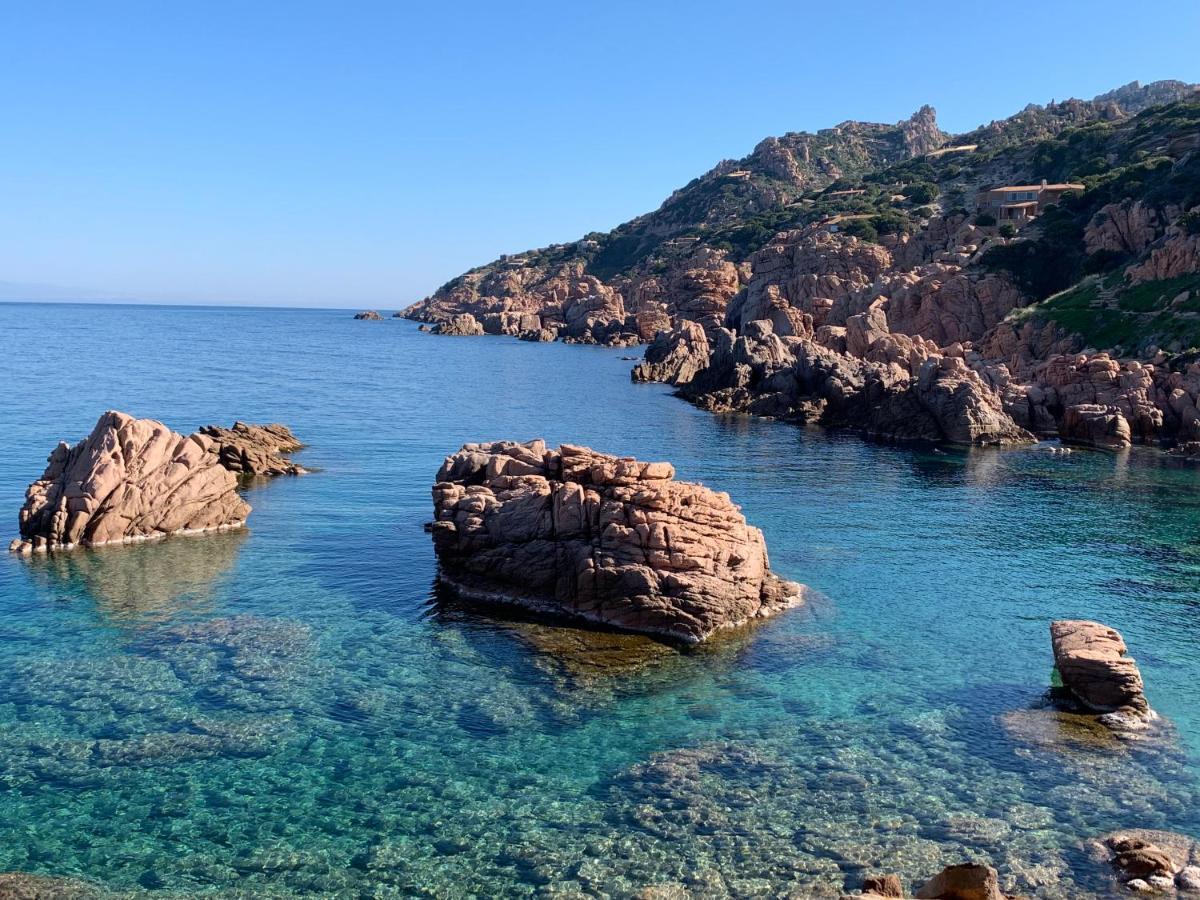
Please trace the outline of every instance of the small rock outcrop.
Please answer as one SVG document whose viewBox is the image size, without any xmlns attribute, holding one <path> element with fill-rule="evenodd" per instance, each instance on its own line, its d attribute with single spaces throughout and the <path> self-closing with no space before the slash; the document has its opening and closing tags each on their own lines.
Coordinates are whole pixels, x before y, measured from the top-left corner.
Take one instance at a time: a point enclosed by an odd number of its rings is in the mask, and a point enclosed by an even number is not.
<svg viewBox="0 0 1200 900">
<path fill-rule="evenodd" d="M 1088 711 L 1101 714 L 1101 721 L 1112 727 L 1131 729 L 1143 728 L 1157 716 L 1150 708 L 1145 696 L 1142 677 L 1134 660 L 1129 656 L 1125 642 L 1116 630 L 1097 622 L 1078 620 L 1062 620 L 1051 623 L 1050 628 L 1055 664 L 1065 691 Z"/>
<path fill-rule="evenodd" d="M 918 890 L 914 896 L 918 900 L 1006 900 L 1006 896 L 1000 891 L 998 873 L 993 867 L 975 863 L 966 863 L 947 867 Z"/>
<path fill-rule="evenodd" d="M 977 863 L 966 863 L 947 867 L 922 886 L 911 896 L 917 900 L 1011 900 L 1000 890 L 998 873 L 993 867 Z M 854 896 L 876 900 L 905 897 L 901 880 L 894 874 L 871 876 L 865 879 L 859 895 L 844 895 L 843 900 L 850 900 Z"/>
<path fill-rule="evenodd" d="M 368 310 L 354 314 L 354 320 L 379 321 L 383 321 L 383 317 L 376 311 L 372 310 Z"/>
<path fill-rule="evenodd" d="M 200 434 L 208 437 L 214 442 L 221 465 L 238 475 L 249 477 L 268 477 L 304 474 L 307 470 L 283 455 L 300 450 L 305 446 L 287 426 L 277 423 L 258 425 L 238 421 L 230 428 L 214 425 L 205 426 L 198 430 Z"/>
<path fill-rule="evenodd" d="M 1093 859 L 1109 866 L 1115 879 L 1133 893 L 1150 893 L 1169 896 L 1193 896 L 1200 893 L 1200 843 L 1185 835 L 1164 831 L 1140 829 L 1130 829 L 1112 833 L 1090 842 L 1088 848 Z"/>
<path fill-rule="evenodd" d="M 180 435 L 159 422 L 110 411 L 103 414 L 88 437 L 73 447 L 61 442 L 52 453 L 42 477 L 29 486 L 19 517 L 20 537 L 9 548 L 21 553 L 116 543 L 129 543 L 179 533 L 210 531 L 241 527 L 251 508 L 236 492 L 237 479 L 219 460 L 216 443 L 204 434 Z"/>
<path fill-rule="evenodd" d="M 673 330 L 659 332 L 645 352 L 644 361 L 632 369 L 631 377 L 634 382 L 659 382 L 675 385 L 688 384 L 697 373 L 708 366 L 710 346 L 703 328 L 698 322 L 683 320 Z"/>
<path fill-rule="evenodd" d="M 801 587 L 771 573 L 762 532 L 750 526 L 728 496 L 697 484 L 675 481 L 671 464 L 616 457 L 569 444 L 551 451 L 538 439 L 527 443 L 506 442 L 468 444 L 444 461 L 433 489 L 435 519 L 429 526 L 445 580 L 465 595 L 693 643 L 701 642 L 720 629 L 769 615 L 801 602 Z"/>
<path fill-rule="evenodd" d="M 485 334 L 484 326 L 470 313 L 462 313 L 435 324 L 432 329 L 432 333 L 441 335 L 460 336 L 479 336 Z"/>
<path fill-rule="evenodd" d="M 1118 407 L 1095 404 L 1079 404 L 1068 407 L 1065 411 L 1060 428 L 1062 441 L 1102 449 L 1122 449 L 1131 445 L 1131 432 L 1129 424 Z"/>
</svg>

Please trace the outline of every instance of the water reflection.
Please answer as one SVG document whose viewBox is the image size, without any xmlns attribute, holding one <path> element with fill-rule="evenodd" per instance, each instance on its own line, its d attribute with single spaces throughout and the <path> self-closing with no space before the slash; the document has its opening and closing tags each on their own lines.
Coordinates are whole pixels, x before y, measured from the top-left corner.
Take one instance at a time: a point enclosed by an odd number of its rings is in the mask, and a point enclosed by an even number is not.
<svg viewBox="0 0 1200 900">
<path fill-rule="evenodd" d="M 225 533 L 172 537 L 161 541 L 131 546 L 100 547 L 36 556 L 28 560 L 29 571 L 42 587 L 59 595 L 87 597 L 108 618 L 118 623 L 135 624 L 166 620 L 185 610 L 192 613 L 210 610 L 217 584 L 233 567 L 240 549 L 248 533 L 245 528 Z"/>
</svg>

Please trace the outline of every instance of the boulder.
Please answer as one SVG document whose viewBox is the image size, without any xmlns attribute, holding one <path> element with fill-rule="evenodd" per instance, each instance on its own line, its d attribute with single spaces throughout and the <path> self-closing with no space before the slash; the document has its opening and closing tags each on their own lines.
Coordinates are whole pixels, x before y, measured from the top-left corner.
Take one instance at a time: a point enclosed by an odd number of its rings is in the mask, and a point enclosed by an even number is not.
<svg viewBox="0 0 1200 900">
<path fill-rule="evenodd" d="M 203 434 L 179 435 L 159 422 L 110 411 L 103 414 L 88 437 L 73 447 L 61 442 L 50 456 L 43 476 L 29 487 L 19 516 L 20 538 L 9 548 L 21 553 L 116 543 L 129 543 L 173 534 L 221 530 L 242 526 L 251 508 L 236 492 L 237 477 L 220 463 L 215 442 Z"/>
<path fill-rule="evenodd" d="M 710 349 L 703 327 L 696 322 L 684 320 L 669 332 L 660 332 L 645 352 L 645 361 L 634 367 L 630 375 L 634 382 L 660 382 L 675 385 L 688 384 L 699 371 L 707 367 Z"/>
<path fill-rule="evenodd" d="M 429 525 L 444 581 L 467 597 L 517 605 L 540 612 L 587 620 L 626 630 L 662 636 L 686 643 L 699 643 L 721 629 L 764 617 L 801 602 L 801 587 L 771 573 L 762 532 L 749 524 L 727 495 L 696 484 L 675 481 L 672 465 L 613 456 L 569 444 L 550 451 L 541 440 L 522 444 L 508 441 L 466 445 L 443 462 L 433 490 L 435 520 Z"/>
<path fill-rule="evenodd" d="M 432 330 L 434 334 L 456 336 L 479 336 L 485 334 L 484 326 L 471 313 L 461 313 L 450 317 L 435 324 Z"/>
<path fill-rule="evenodd" d="M 1172 894 L 1178 889 L 1184 897 L 1200 889 L 1200 842 L 1186 835 L 1166 831 L 1143 829 L 1129 829 L 1111 833 L 1089 842 L 1086 846 L 1092 859 L 1101 864 L 1108 864 L 1113 877 L 1130 890 Z"/>
<path fill-rule="evenodd" d="M 992 867 L 975 863 L 968 863 L 947 867 L 918 890 L 914 896 L 920 900 L 1006 900 L 1005 895 L 1000 891 L 997 871 Z"/>
<path fill-rule="evenodd" d="M 1060 436 L 1063 441 L 1103 449 L 1121 449 L 1131 445 L 1131 431 L 1129 423 L 1122 414 L 1119 407 L 1096 404 L 1078 404 L 1066 408 L 1060 427 Z"/>
<path fill-rule="evenodd" d="M 383 321 L 383 317 L 376 311 L 372 310 L 368 310 L 354 314 L 354 320 Z"/>
<path fill-rule="evenodd" d="M 249 477 L 267 477 L 304 474 L 307 470 L 282 455 L 302 449 L 303 445 L 287 426 L 277 423 L 261 425 L 249 424 L 238 421 L 230 428 L 214 425 L 203 426 L 198 432 L 212 439 L 215 444 L 219 460 L 223 466 L 236 474 Z"/>
<path fill-rule="evenodd" d="M 1134 660 L 1127 655 L 1127 648 L 1121 636 L 1116 630 L 1097 622 L 1078 620 L 1059 620 L 1051 623 L 1050 628 L 1055 664 L 1065 690 L 1088 711 L 1104 714 L 1116 714 L 1108 720 L 1115 724 L 1130 725 L 1156 718 L 1146 699 L 1141 674 Z"/>
<path fill-rule="evenodd" d="M 895 898 L 903 898 L 903 887 L 898 876 L 894 874 L 870 876 L 863 880 L 862 891 L 864 896 Z"/>
</svg>

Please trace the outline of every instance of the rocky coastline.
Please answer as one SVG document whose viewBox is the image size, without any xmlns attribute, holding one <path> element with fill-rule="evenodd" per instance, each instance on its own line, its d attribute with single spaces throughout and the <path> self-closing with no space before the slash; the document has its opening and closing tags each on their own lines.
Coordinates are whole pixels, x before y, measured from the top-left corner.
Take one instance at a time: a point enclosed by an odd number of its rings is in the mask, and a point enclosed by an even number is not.
<svg viewBox="0 0 1200 900">
<path fill-rule="evenodd" d="M 1198 150 L 1187 124 L 1200 106 L 1193 86 L 1165 81 L 1024 112 L 966 135 L 945 136 L 929 107 L 896 127 L 846 122 L 834 132 L 765 140 L 749 158 L 721 165 L 669 198 L 660 209 L 604 235 L 498 260 L 463 275 L 401 313 L 441 334 L 487 334 L 623 346 L 649 344 L 632 377 L 639 382 L 665 382 L 703 409 L 759 415 L 858 431 L 879 438 L 975 444 L 1022 443 L 1044 438 L 1107 451 L 1140 444 L 1169 448 L 1200 445 L 1200 360 L 1187 351 L 1200 344 L 1200 196 L 1192 190 Z M 1039 149 L 1057 141 L 1066 160 L 1079 134 L 1101 135 L 1114 175 L 1083 179 L 1081 194 L 1018 226 L 966 210 L 975 192 L 998 183 L 1036 183 Z M 864 155 L 861 138 L 893 142 L 882 156 Z M 795 150 L 818 145 L 828 153 L 823 162 Z M 1147 142 L 1154 142 L 1155 166 L 1141 171 Z"/>
</svg>

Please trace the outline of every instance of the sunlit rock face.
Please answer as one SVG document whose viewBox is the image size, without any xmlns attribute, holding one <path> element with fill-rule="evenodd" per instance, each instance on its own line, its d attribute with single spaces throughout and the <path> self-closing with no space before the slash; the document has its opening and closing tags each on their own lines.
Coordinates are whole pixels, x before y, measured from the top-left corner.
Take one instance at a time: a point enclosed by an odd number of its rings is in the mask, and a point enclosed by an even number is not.
<svg viewBox="0 0 1200 900">
<path fill-rule="evenodd" d="M 88 438 L 73 446 L 61 442 L 52 453 L 42 477 L 29 486 L 19 517 L 21 538 L 10 545 L 14 551 L 25 552 L 140 541 L 173 534 L 223 530 L 242 526 L 251 508 L 236 492 L 237 477 L 221 464 L 214 440 L 198 433 L 185 437 L 159 422 L 110 411 L 103 414 Z"/>
<path fill-rule="evenodd" d="M 728 496 L 697 484 L 675 481 L 672 465 L 611 456 L 568 444 L 548 451 L 543 441 L 469 444 L 445 460 L 434 488 L 435 521 L 429 525 L 445 578 L 468 594 L 692 643 L 703 641 L 718 630 L 770 615 L 801 601 L 801 587 L 770 572 L 763 533 L 749 525 Z"/>
</svg>

